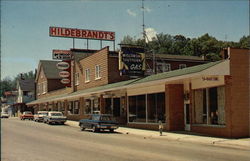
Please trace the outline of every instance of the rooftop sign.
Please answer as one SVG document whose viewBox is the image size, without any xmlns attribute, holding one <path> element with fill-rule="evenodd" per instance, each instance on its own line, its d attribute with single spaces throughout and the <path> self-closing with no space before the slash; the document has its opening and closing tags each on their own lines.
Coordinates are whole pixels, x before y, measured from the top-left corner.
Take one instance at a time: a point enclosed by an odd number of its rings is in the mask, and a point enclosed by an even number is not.
<svg viewBox="0 0 250 161">
<path fill-rule="evenodd" d="M 73 38 L 86 39 L 90 39 L 103 40 L 114 41 L 115 39 L 115 32 L 105 31 L 90 30 L 82 29 L 70 28 L 54 27 L 50 27 L 49 29 L 49 33 L 51 37 L 60 37 Z"/>
<path fill-rule="evenodd" d="M 72 57 L 71 51 L 69 50 L 53 50 L 52 53 L 52 57 L 53 59 L 62 60 L 70 60 Z"/>
</svg>

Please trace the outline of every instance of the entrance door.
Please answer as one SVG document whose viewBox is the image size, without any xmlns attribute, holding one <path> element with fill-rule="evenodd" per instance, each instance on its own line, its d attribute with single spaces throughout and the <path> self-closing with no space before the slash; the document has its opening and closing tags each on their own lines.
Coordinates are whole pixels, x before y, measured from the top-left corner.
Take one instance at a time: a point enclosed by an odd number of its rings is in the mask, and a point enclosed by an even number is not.
<svg viewBox="0 0 250 161">
<path fill-rule="evenodd" d="M 185 128 L 186 131 L 190 131 L 190 108 L 189 104 L 184 104 L 184 114 Z"/>
</svg>

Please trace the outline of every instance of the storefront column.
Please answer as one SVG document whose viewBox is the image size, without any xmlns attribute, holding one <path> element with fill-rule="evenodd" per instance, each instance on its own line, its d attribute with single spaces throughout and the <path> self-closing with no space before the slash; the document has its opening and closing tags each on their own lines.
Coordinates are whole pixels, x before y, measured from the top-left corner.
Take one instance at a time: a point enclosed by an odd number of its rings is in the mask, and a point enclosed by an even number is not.
<svg viewBox="0 0 250 161">
<path fill-rule="evenodd" d="M 100 95 L 100 112 L 101 114 L 105 114 L 105 98 L 104 100 L 103 95 Z"/>
<path fill-rule="evenodd" d="M 184 130 L 184 92 L 184 88 L 183 84 L 167 84 L 165 90 L 166 88 L 166 96 L 165 94 L 166 100 L 166 125 L 167 123 L 166 127 L 168 131 L 183 130 Z"/>
<path fill-rule="evenodd" d="M 80 112 L 79 113 L 80 115 L 84 115 L 85 106 L 85 102 L 84 97 L 80 97 L 79 100 L 79 106 L 80 110 L 79 108 Z"/>
<path fill-rule="evenodd" d="M 68 114 L 68 101 L 66 100 L 64 100 L 64 108 L 65 110 L 64 113 L 66 117 Z"/>
</svg>

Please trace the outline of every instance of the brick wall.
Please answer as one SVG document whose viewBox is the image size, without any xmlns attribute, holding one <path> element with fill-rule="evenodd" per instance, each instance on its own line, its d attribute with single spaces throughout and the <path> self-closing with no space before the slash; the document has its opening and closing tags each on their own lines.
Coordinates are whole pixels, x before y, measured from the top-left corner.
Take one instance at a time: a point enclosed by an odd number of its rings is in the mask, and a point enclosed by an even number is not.
<svg viewBox="0 0 250 161">
<path fill-rule="evenodd" d="M 250 83 L 249 85 L 250 79 L 249 72 L 250 68 L 249 64 L 250 50 L 244 49 L 230 49 L 230 73 L 232 77 L 232 89 L 231 108 L 232 130 L 232 137 L 245 137 L 250 136 L 250 125 L 249 121 L 250 117 L 249 89 Z"/>
<path fill-rule="evenodd" d="M 166 121 L 167 125 L 166 126 L 167 130 L 171 131 L 176 130 L 184 130 L 184 97 L 183 99 L 184 88 L 183 84 L 170 84 L 166 85 L 166 96 L 165 94 L 166 100 Z"/>
</svg>

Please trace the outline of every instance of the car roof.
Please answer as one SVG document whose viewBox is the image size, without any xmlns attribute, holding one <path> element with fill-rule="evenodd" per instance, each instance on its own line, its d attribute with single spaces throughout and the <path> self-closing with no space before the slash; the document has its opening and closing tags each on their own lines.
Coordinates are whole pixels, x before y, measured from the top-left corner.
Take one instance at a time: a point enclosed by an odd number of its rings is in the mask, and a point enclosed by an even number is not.
<svg viewBox="0 0 250 161">
<path fill-rule="evenodd" d="M 63 113 L 60 111 L 49 111 L 49 113 Z"/>
</svg>

